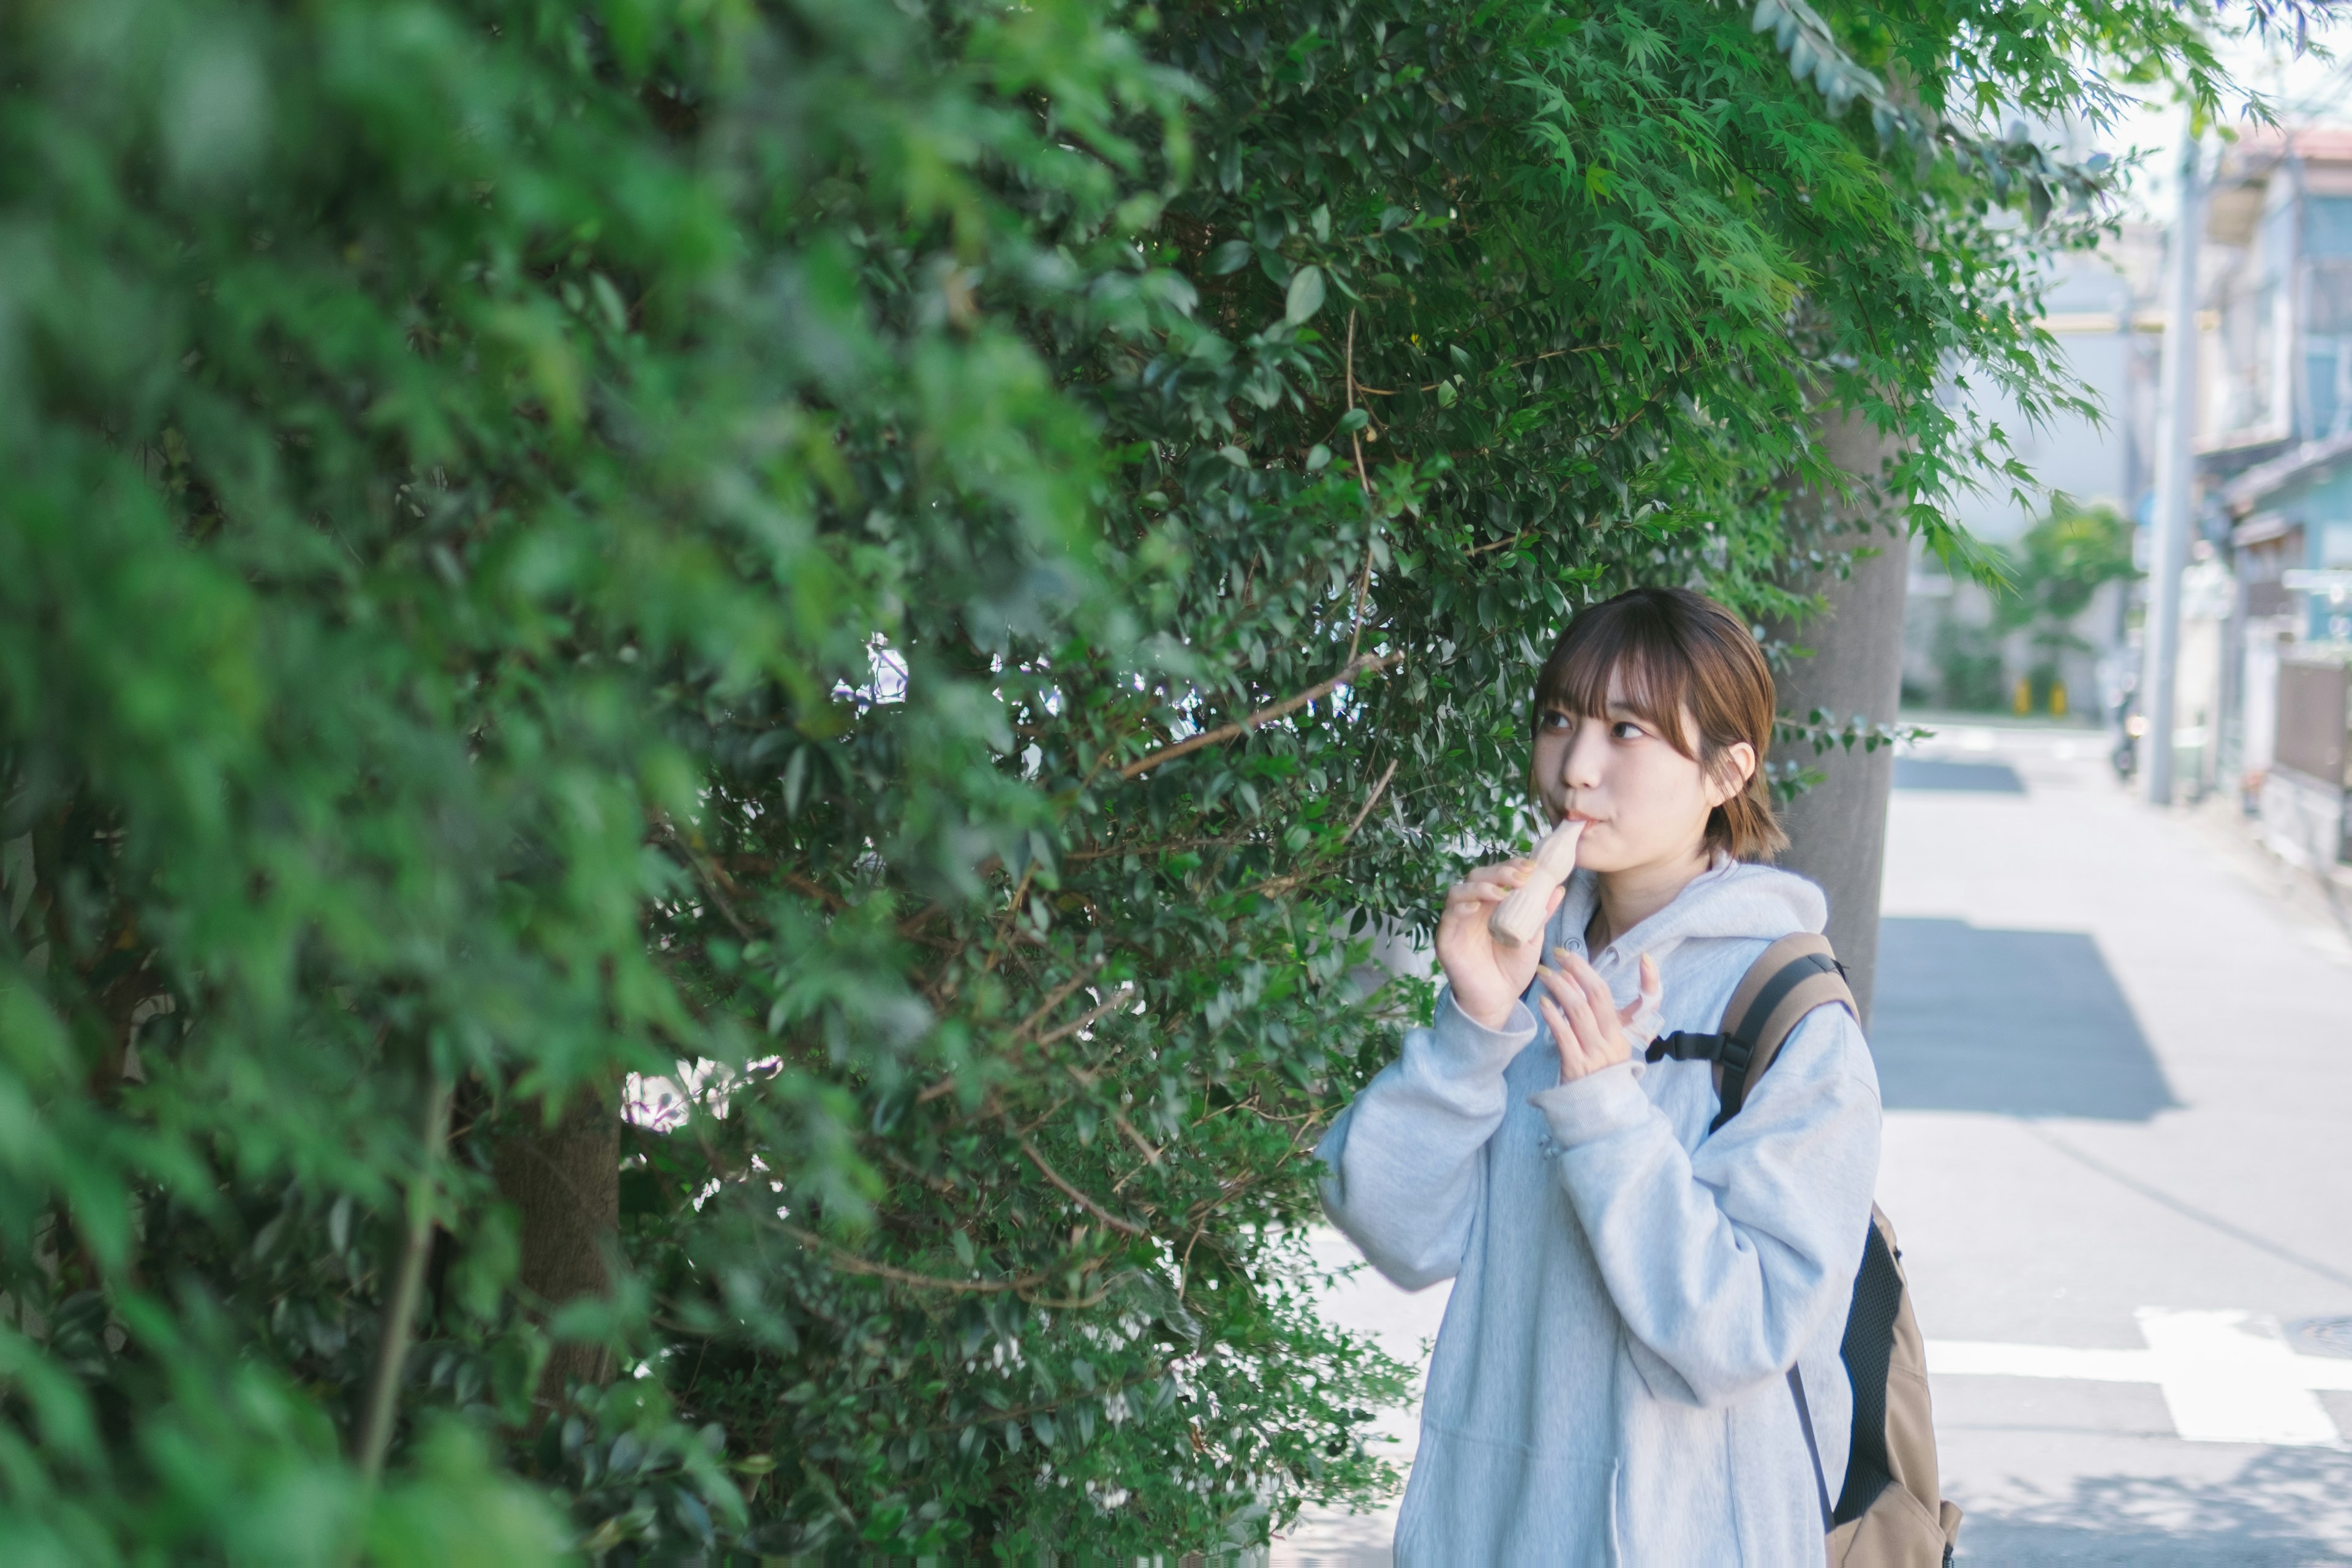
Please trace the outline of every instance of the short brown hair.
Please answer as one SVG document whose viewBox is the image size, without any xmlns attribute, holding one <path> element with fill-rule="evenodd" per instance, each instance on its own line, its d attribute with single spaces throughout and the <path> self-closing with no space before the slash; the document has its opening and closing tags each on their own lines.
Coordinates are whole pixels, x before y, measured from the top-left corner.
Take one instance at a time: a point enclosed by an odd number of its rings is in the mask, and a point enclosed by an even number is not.
<svg viewBox="0 0 2352 1568">
<path fill-rule="evenodd" d="M 1709 813 L 1705 843 L 1743 860 L 1768 860 L 1789 841 L 1774 817 L 1765 765 L 1776 714 L 1774 684 L 1763 653 L 1743 622 L 1717 602 L 1685 588 L 1637 587 L 1578 613 L 1559 637 L 1538 678 L 1532 723 L 1555 708 L 1580 716 L 1606 714 L 1611 676 L 1622 673 L 1624 708 L 1658 730 L 1679 751 L 1709 770 L 1718 768 L 1728 747 L 1744 741 L 1754 749 L 1758 762 L 1743 790 Z M 1685 731 L 1685 714 L 1696 721 L 1696 739 Z"/>
</svg>

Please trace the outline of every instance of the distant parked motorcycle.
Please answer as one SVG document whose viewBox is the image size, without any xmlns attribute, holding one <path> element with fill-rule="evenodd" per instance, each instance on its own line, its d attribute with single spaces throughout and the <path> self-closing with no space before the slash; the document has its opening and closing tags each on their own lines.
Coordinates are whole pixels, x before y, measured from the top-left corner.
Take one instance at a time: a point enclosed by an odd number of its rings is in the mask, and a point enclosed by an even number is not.
<svg viewBox="0 0 2352 1568">
<path fill-rule="evenodd" d="M 2139 739 L 2147 731 L 2147 718 L 2136 710 L 2136 691 L 2126 688 L 2116 705 L 2116 739 L 2110 756 L 2111 764 L 2119 782 L 2127 784 L 2136 776 Z"/>
</svg>

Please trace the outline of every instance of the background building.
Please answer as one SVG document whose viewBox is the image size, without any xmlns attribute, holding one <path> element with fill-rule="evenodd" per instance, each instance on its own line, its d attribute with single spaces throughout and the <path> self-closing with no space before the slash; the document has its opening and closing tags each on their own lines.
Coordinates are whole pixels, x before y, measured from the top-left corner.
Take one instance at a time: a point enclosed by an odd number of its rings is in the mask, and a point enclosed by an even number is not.
<svg viewBox="0 0 2352 1568">
<path fill-rule="evenodd" d="M 2219 767 L 2261 813 L 2272 847 L 2296 861 L 2331 864 L 2344 856 L 2347 655 L 2352 655 L 2352 130 L 2304 129 L 2244 139 L 2221 158 L 2207 231 L 2230 258 L 2212 292 L 2221 322 L 2221 360 L 2209 387 L 2217 427 L 2200 451 L 2208 531 L 2223 544 L 2235 591 L 2218 673 L 2225 696 Z"/>
<path fill-rule="evenodd" d="M 2196 537 L 2184 589 L 2175 734 L 2179 777 L 2190 793 L 2238 790 L 2280 853 L 2311 864 L 2344 858 L 2352 652 L 2352 130 L 2306 127 L 2251 133 L 2226 146 L 2213 166 L 2200 255 Z M 2072 418 L 2036 427 L 2008 402 L 1972 386 L 1954 390 L 2008 434 L 2018 455 L 2058 493 L 2080 507 L 2112 506 L 2144 531 L 2152 509 L 2157 375 L 2164 323 L 2155 305 L 2168 237 L 2161 227 L 2128 225 L 2098 252 L 2067 260 L 2046 289 L 2047 321 L 2072 369 L 2108 412 L 2102 423 Z M 1906 630 L 1906 697 L 1932 707 L 2012 709 L 2022 679 L 2054 662 L 2024 631 L 2004 628 L 1991 595 L 1923 557 L 1916 563 Z M 2116 584 L 2095 596 L 2070 627 L 2076 645 L 2055 660 L 2071 708 L 2080 714 L 2093 696 L 2111 718 L 2137 679 L 2140 586 Z M 1974 497 L 1957 515 L 1980 539 L 2014 549 L 2042 517 L 2039 510 L 2005 490 Z M 2047 711 L 2046 681 L 2032 683 L 2032 706 Z"/>
</svg>

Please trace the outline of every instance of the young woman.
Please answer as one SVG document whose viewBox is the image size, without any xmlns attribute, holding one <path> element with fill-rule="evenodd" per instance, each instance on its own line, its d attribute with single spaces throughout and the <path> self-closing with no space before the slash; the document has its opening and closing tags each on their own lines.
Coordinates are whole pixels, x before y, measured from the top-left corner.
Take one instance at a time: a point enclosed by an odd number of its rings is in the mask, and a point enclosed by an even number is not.
<svg viewBox="0 0 2352 1568">
<path fill-rule="evenodd" d="M 1455 1279 L 1426 1384 L 1420 1444 L 1395 1540 L 1401 1563 L 1636 1564 L 1643 1568 L 1820 1568 L 1824 1549 L 1822 1505 L 1788 1371 L 1799 1367 L 1831 1493 L 1843 1472 L 1852 1401 L 1838 1347 L 1869 1220 L 1879 1150 L 1879 1089 L 1862 1033 L 1842 1008 L 1817 1009 L 1797 1028 L 1736 1118 L 1710 1135 L 1718 1100 L 1707 1063 L 1643 1063 L 1633 1033 L 1712 1030 L 1748 964 L 1775 939 L 1823 928 L 1827 904 L 1812 883 L 1758 863 L 1782 845 L 1759 765 L 1775 712 L 1769 670 L 1742 623 L 1717 604 L 1685 590 L 1641 589 L 1578 614 L 1543 667 L 1536 690 L 1533 787 L 1551 819 L 1582 818 L 1575 871 L 1554 899 L 1544 948 L 1498 946 L 1487 932 L 1491 911 L 1532 873 L 1525 860 L 1482 868 L 1449 892 L 1435 944 L 1446 981 L 1433 1019 L 1341 1116 L 1320 1146 L 1328 1213 L 1385 1276 L 1409 1289 Z"/>
</svg>

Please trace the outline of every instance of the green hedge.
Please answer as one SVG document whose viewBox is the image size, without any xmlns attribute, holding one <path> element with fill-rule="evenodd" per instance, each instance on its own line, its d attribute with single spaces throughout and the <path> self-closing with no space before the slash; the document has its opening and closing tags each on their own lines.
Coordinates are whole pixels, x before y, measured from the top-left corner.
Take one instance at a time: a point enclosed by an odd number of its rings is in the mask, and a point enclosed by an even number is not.
<svg viewBox="0 0 2352 1568">
<path fill-rule="evenodd" d="M 1885 487 L 1921 531 L 1990 440 L 1934 400 L 1950 373 L 2000 379 L 2030 408 L 2070 398 L 2031 319 L 2036 253 L 2084 238 L 2100 174 L 1967 128 L 2000 109 L 2095 110 L 2095 59 L 2212 82 L 2204 47 L 2169 5 L 1910 5 L 1821 21 L 1797 1 L 1206 3 L 550 0 L 82 0 L 0 12 L 0 1533 L 12 1563 L 676 1561 L 698 1552 L 1156 1551 L 1257 1540 L 1306 1500 L 1366 1499 L 1393 1479 L 1363 1434 L 1404 1373 L 1315 1314 L 1310 1147 L 1427 994 L 1363 969 L 1370 933 L 1417 929 L 1465 848 L 1511 834 L 1529 665 L 1572 606 L 1633 581 L 1698 581 L 1764 616 L 1811 540 L 1790 497 L 1836 482 L 1811 438 L 1825 406 L 1860 408 L 1905 443 Z"/>
</svg>

